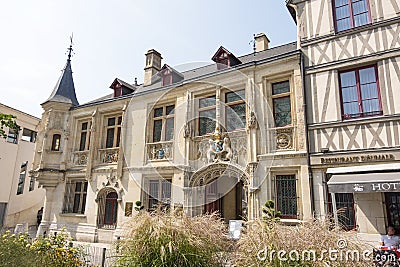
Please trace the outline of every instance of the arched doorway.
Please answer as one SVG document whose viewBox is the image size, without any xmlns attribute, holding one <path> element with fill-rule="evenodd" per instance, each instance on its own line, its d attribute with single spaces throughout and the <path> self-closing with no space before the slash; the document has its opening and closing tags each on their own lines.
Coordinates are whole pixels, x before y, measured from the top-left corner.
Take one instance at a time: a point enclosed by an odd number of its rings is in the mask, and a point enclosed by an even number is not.
<svg viewBox="0 0 400 267">
<path fill-rule="evenodd" d="M 118 203 L 118 194 L 114 189 L 108 188 L 99 192 L 98 199 L 98 210 L 99 208 L 98 217 L 98 227 L 105 229 L 115 229 L 117 223 Z"/>
<path fill-rule="evenodd" d="M 247 217 L 247 195 L 244 188 L 242 180 L 234 179 L 237 177 L 229 177 L 225 180 L 223 176 L 210 183 L 205 185 L 205 196 L 204 213 L 211 213 L 217 210 L 227 223 L 230 220 L 239 220 L 243 219 Z M 233 180 L 233 182 L 226 181 L 229 179 Z M 226 186 L 227 182 L 230 185 Z"/>
<path fill-rule="evenodd" d="M 215 211 L 219 212 L 221 216 L 225 221 L 243 219 L 247 218 L 248 198 L 247 187 L 248 189 L 248 176 L 240 167 L 227 163 L 220 162 L 206 166 L 194 173 L 190 181 L 190 190 L 187 190 L 188 194 L 186 197 L 190 199 L 188 204 L 191 215 L 198 215 L 204 213 L 210 213 Z"/>
</svg>

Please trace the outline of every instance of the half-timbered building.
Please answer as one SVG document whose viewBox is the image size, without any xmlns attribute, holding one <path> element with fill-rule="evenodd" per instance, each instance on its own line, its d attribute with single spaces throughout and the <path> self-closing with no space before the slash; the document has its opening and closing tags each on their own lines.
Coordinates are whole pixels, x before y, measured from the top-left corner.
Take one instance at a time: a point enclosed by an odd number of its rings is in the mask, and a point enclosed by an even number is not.
<svg viewBox="0 0 400 267">
<path fill-rule="evenodd" d="M 392 225 L 400 231 L 400 183 L 400 90 L 400 0 L 286 0 L 287 5 L 297 24 L 298 30 L 298 44 L 304 55 L 304 82 L 307 89 L 306 95 L 310 156 L 314 193 L 315 212 L 319 217 L 336 210 L 336 221 L 348 229 L 354 229 L 362 233 L 374 234 L 385 233 L 385 225 Z"/>
</svg>

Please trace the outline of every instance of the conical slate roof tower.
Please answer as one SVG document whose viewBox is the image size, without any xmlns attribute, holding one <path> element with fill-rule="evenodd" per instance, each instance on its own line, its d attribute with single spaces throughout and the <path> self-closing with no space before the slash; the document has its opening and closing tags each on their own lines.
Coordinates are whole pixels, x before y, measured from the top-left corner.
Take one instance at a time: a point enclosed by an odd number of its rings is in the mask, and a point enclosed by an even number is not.
<svg viewBox="0 0 400 267">
<path fill-rule="evenodd" d="M 68 59 L 59 79 L 58 80 L 54 89 L 50 96 L 42 105 L 49 102 L 56 102 L 70 104 L 74 106 L 79 105 L 79 103 L 76 97 L 74 83 L 72 75 L 71 60 L 71 55 L 73 50 L 72 47 L 72 41 L 69 48 Z"/>
</svg>

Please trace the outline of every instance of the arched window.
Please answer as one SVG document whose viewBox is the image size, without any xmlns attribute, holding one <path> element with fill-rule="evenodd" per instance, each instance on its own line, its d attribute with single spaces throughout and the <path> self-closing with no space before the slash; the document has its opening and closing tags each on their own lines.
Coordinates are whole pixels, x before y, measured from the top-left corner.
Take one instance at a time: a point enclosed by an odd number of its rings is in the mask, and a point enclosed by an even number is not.
<svg viewBox="0 0 400 267">
<path fill-rule="evenodd" d="M 54 134 L 53 136 L 51 150 L 54 151 L 60 151 L 60 149 L 61 135 L 59 134 Z"/>
</svg>

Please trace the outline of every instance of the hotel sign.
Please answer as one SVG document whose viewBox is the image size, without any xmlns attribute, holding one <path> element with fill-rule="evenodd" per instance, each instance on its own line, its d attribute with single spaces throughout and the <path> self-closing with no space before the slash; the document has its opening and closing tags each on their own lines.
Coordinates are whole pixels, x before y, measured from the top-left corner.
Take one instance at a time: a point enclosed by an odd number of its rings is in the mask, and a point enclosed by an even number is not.
<svg viewBox="0 0 400 267">
<path fill-rule="evenodd" d="M 400 191 L 400 182 L 383 182 L 382 183 L 378 183 L 358 184 L 354 184 L 353 187 L 353 191 L 361 193 L 362 192 L 393 192 Z"/>
<path fill-rule="evenodd" d="M 377 154 L 375 155 L 367 155 L 357 156 L 339 157 L 321 158 L 321 163 L 324 164 L 337 164 L 354 163 L 367 162 L 371 162 L 390 161 L 395 160 L 395 156 L 392 154 Z"/>
<path fill-rule="evenodd" d="M 400 170 L 395 171 L 376 173 L 350 174 L 352 173 L 344 174 L 335 174 L 331 177 L 327 183 L 330 193 L 369 193 L 392 192 L 400 192 Z"/>
</svg>

